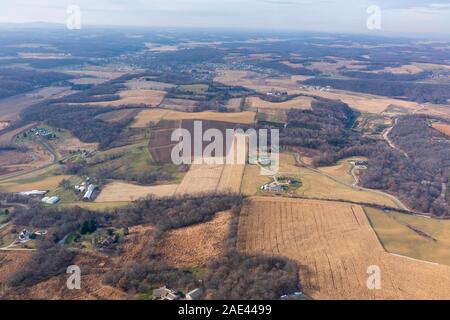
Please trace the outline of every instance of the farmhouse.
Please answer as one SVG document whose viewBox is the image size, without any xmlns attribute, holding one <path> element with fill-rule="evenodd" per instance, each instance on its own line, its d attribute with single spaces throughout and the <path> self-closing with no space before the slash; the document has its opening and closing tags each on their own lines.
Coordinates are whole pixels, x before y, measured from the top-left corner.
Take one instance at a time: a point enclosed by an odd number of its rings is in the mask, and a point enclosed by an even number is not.
<svg viewBox="0 0 450 320">
<path fill-rule="evenodd" d="M 278 192 L 283 191 L 283 186 L 275 182 L 271 182 L 273 183 L 263 185 L 261 188 L 261 190 L 267 191 L 271 191 Z"/>
<path fill-rule="evenodd" d="M 154 300 L 177 300 L 180 298 L 178 294 L 174 291 L 164 286 L 158 289 L 153 290 L 153 294 Z"/>
<path fill-rule="evenodd" d="M 24 229 L 24 230 L 20 232 L 18 237 L 20 241 L 24 242 L 25 241 L 29 241 L 33 234 L 33 232 L 26 229 Z"/>
<path fill-rule="evenodd" d="M 74 188 L 76 191 L 81 192 L 85 192 L 86 190 L 86 183 L 84 183 L 80 185 L 75 185 Z"/>
</svg>

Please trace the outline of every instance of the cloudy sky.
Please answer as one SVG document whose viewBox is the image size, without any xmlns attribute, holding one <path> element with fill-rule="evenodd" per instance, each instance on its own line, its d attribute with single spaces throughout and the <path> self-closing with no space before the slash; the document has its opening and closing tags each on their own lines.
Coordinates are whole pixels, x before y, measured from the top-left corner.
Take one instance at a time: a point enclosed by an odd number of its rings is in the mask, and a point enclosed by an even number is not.
<svg viewBox="0 0 450 320">
<path fill-rule="evenodd" d="M 369 32 L 397 33 L 425 33 L 450 34 L 450 0 L 291 0 L 0 0 L 0 23 L 35 22 L 65 23 L 67 16 L 66 10 L 69 5 L 77 5 L 81 9 L 83 25 L 128 25 L 190 27 L 217 27 L 282 30 L 302 30 L 348 32 L 368 32 L 366 21 L 370 15 L 366 12 L 370 5 L 378 5 L 381 9 L 381 30 Z"/>
</svg>

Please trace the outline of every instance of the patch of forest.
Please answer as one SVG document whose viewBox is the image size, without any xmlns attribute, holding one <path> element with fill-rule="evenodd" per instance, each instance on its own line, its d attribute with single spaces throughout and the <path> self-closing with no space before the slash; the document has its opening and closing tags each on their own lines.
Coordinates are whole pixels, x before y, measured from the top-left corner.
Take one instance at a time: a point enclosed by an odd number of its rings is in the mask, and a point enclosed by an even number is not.
<svg viewBox="0 0 450 320">
<path fill-rule="evenodd" d="M 350 108 L 346 104 L 335 100 L 319 99 L 316 101 L 312 101 L 311 110 L 301 110 L 291 109 L 287 114 L 287 124 L 280 132 L 280 143 L 285 146 L 300 147 L 322 150 L 322 152 L 333 151 L 338 151 L 345 147 L 363 143 L 369 143 L 370 141 L 363 140 L 360 136 L 351 129 L 358 115 L 358 114 Z"/>
<path fill-rule="evenodd" d="M 71 76 L 57 72 L 39 71 L 20 68 L 0 68 L 0 99 L 23 93 L 64 81 L 72 78 Z"/>
<path fill-rule="evenodd" d="M 408 157 L 402 152 L 392 148 L 386 143 L 381 141 L 377 142 L 355 144 L 344 147 L 338 150 L 332 149 L 323 150 L 314 159 L 314 166 L 327 166 L 332 165 L 341 159 L 356 156 L 364 156 L 369 158 L 369 166 L 360 179 L 362 186 L 369 188 L 387 191 L 397 196 L 408 203 L 413 209 L 422 212 L 430 212 L 438 216 L 446 216 L 450 214 L 450 208 L 444 197 L 441 197 L 443 183 L 448 183 L 450 163 L 450 150 L 446 137 L 429 126 L 426 117 L 418 116 L 407 116 L 400 119 L 390 134 L 390 139 L 403 151 L 407 153 Z"/>
</svg>

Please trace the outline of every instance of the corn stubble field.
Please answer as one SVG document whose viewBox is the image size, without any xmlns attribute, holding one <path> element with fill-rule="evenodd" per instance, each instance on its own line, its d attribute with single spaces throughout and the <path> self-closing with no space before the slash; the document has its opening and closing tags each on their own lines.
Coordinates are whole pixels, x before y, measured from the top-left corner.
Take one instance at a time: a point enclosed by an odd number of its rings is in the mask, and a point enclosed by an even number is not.
<svg viewBox="0 0 450 320">
<path fill-rule="evenodd" d="M 450 299 L 450 267 L 416 260 L 391 254 L 384 250 L 370 224 L 362 207 L 334 202 L 282 198 L 252 197 L 244 206 L 240 217 L 237 246 L 240 251 L 251 253 L 261 253 L 286 256 L 299 264 L 301 289 L 314 299 Z M 381 290 L 371 290 L 367 289 L 367 268 L 373 265 L 379 266 L 381 270 Z"/>
</svg>

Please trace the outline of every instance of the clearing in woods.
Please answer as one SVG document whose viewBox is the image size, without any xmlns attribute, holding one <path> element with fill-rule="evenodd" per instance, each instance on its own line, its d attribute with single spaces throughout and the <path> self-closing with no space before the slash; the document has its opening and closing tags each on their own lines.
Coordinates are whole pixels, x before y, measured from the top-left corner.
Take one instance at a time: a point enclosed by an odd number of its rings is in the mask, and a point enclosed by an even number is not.
<svg viewBox="0 0 450 320">
<path fill-rule="evenodd" d="M 362 207 L 342 203 L 295 199 L 263 197 L 254 197 L 249 199 L 242 209 L 239 224 L 237 246 L 240 251 L 250 253 L 261 253 L 285 256 L 297 262 L 299 266 L 302 291 L 316 299 L 450 299 L 450 266 L 429 263 L 387 253 L 380 243 L 368 220 Z M 371 290 L 367 288 L 368 270 L 372 266 L 378 266 L 381 271 L 381 290 Z"/>
</svg>

